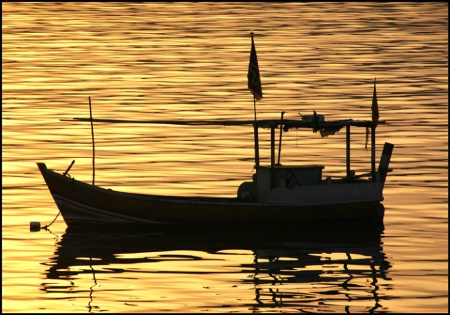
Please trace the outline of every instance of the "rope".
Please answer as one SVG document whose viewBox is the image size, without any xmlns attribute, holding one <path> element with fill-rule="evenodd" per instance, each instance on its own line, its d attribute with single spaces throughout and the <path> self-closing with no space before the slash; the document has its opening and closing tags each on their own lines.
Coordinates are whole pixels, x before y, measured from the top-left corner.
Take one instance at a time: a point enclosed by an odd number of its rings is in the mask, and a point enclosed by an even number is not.
<svg viewBox="0 0 450 315">
<path fill-rule="evenodd" d="M 59 213 L 57 215 L 51 223 L 41 228 L 42 229 L 48 230 L 48 226 L 49 227 L 55 222 L 57 218 L 60 214 L 61 213 L 59 210 Z"/>
<path fill-rule="evenodd" d="M 41 228 L 42 229 L 48 230 L 48 226 L 49 228 L 56 220 L 61 213 L 61 211 L 59 211 L 59 212 L 51 223 Z M 71 188 L 72 188 L 74 181 L 75 178 L 72 178 L 71 185 L 70 189 Z M 66 197 L 63 204 L 62 205 L 62 206 L 66 203 L 67 199 L 67 197 Z"/>
</svg>

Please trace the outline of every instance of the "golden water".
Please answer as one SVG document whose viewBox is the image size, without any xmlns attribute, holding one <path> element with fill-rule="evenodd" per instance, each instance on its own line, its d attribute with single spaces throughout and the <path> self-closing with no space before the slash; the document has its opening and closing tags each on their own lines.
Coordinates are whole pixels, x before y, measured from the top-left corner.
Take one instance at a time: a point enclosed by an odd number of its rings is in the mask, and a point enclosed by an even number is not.
<svg viewBox="0 0 450 315">
<path fill-rule="evenodd" d="M 446 312 L 448 308 L 448 158 L 448 3 L 186 3 L 2 3 L 2 311 L 7 312 L 254 312 Z M 132 247 L 161 240 L 157 236 L 137 234 L 134 242 L 127 242 L 128 234 L 77 236 L 65 233 L 66 226 L 60 216 L 47 232 L 29 233 L 29 221 L 49 224 L 58 212 L 35 163 L 44 161 L 48 167 L 63 172 L 75 158 L 70 175 L 86 182 L 92 181 L 92 152 L 90 124 L 65 121 L 74 117 L 89 117 L 88 97 L 91 97 L 94 118 L 142 120 L 171 119 L 253 119 L 253 99 L 246 86 L 250 46 L 250 30 L 254 30 L 264 96 L 257 104 L 257 118 L 278 118 L 283 110 L 287 119 L 316 111 L 327 119 L 369 119 L 373 81 L 376 76 L 380 119 L 388 121 L 378 127 L 377 153 L 385 141 L 395 144 L 390 173 L 385 188 L 385 228 L 378 241 L 367 243 L 356 240 L 350 248 L 338 243 L 286 241 L 262 254 L 235 241 L 220 247 L 222 238 L 206 235 L 179 247 L 176 240 L 157 250 L 152 245 Z M 252 130 L 247 127 L 195 127 L 96 123 L 95 128 L 95 184 L 124 191 L 169 194 L 235 196 L 238 185 L 252 176 L 253 160 Z M 290 131 L 283 135 L 282 163 L 319 161 L 325 165 L 324 176 L 345 171 L 345 132 L 326 139 L 306 131 Z M 353 134 L 352 168 L 359 172 L 367 169 L 370 152 L 365 150 L 365 129 Z M 68 261 L 67 250 L 78 263 L 57 269 L 51 267 Z M 104 237 L 113 237 L 122 248 L 101 251 L 110 244 Z M 98 256 L 113 255 L 113 261 L 94 261 Z M 268 134 L 262 134 L 262 148 L 267 148 Z M 102 253 L 86 255 L 86 250 L 92 248 Z M 271 261 L 269 255 L 281 257 L 279 262 Z M 210 243 L 219 244 L 209 252 Z M 260 153 L 266 162 L 267 150 Z"/>
</svg>

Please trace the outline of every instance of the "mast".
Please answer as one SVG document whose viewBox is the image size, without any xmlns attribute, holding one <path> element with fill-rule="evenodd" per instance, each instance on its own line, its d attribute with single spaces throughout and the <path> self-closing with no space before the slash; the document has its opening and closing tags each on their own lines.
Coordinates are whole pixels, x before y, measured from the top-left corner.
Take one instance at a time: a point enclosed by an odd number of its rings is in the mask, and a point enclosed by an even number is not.
<svg viewBox="0 0 450 315">
<path fill-rule="evenodd" d="M 254 141 L 255 159 L 255 166 L 259 166 L 260 165 L 259 150 L 259 143 L 258 128 L 256 114 L 256 99 L 254 96 Z"/>
<path fill-rule="evenodd" d="M 372 180 L 375 181 L 375 154 L 376 156 L 375 147 L 376 144 L 375 129 L 377 127 L 373 126 L 371 128 L 371 166 Z"/>
<path fill-rule="evenodd" d="M 372 180 L 375 181 L 375 163 L 376 151 L 375 153 L 376 139 L 375 130 L 378 124 L 379 120 L 379 113 L 377 100 L 376 83 L 376 77 L 374 80 L 374 86 L 373 93 L 371 110 L 372 112 L 371 135 L 371 166 Z"/>
</svg>

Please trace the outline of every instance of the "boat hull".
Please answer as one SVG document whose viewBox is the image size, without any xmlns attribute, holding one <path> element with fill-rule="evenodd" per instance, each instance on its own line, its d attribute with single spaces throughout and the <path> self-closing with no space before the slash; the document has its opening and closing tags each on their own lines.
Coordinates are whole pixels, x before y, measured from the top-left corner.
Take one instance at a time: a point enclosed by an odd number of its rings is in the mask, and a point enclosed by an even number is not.
<svg viewBox="0 0 450 315">
<path fill-rule="evenodd" d="M 320 203 L 309 197 L 303 204 L 297 200 L 295 205 L 279 202 L 275 197 L 273 202 L 264 203 L 251 201 L 243 201 L 236 198 L 192 197 L 178 197 L 151 195 L 120 192 L 91 185 L 63 175 L 48 169 L 44 163 L 37 163 L 51 194 L 65 221 L 68 226 L 88 224 L 143 224 L 166 225 L 181 224 L 200 225 L 223 224 L 250 225 L 275 224 L 279 223 L 290 224 L 325 221 L 335 224 L 359 221 L 364 222 L 383 221 L 384 209 L 380 203 L 382 199 L 382 188 L 371 182 L 361 183 L 353 187 L 363 191 L 365 187 L 374 192 L 367 196 L 346 201 L 338 198 L 339 190 L 348 191 L 335 185 L 323 185 L 322 192 L 316 190 L 315 195 L 320 196 Z M 326 202 L 330 193 L 333 197 L 332 202 Z M 278 191 L 280 197 L 284 192 Z"/>
</svg>

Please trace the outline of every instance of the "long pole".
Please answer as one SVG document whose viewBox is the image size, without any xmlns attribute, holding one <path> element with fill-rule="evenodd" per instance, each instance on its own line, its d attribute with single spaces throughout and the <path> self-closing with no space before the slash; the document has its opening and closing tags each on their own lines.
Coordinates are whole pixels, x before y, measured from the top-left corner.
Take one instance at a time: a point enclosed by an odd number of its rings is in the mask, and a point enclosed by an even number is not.
<svg viewBox="0 0 450 315">
<path fill-rule="evenodd" d="M 90 116 L 91 128 L 92 146 L 92 151 L 93 153 L 92 160 L 93 170 L 92 168 L 93 173 L 92 184 L 93 186 L 95 183 L 95 149 L 94 132 L 93 123 L 92 110 L 91 99 L 89 96 L 89 104 Z"/>
</svg>

